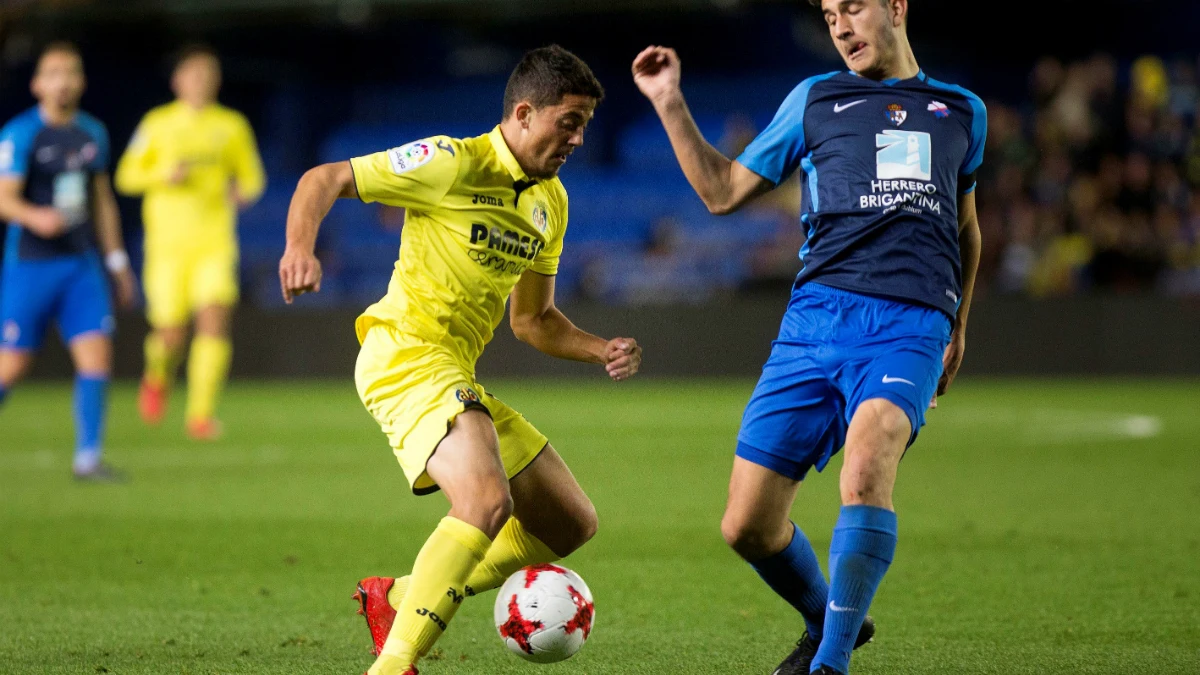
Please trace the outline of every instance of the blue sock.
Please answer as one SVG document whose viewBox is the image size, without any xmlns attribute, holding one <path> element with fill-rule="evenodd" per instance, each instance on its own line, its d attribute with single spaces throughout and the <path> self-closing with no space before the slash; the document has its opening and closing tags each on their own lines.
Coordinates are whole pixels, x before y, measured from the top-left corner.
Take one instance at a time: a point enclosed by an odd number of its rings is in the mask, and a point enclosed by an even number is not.
<svg viewBox="0 0 1200 675">
<path fill-rule="evenodd" d="M 86 471 L 92 469 L 99 463 L 103 440 L 108 376 L 86 375 L 81 374 L 76 377 L 75 385 L 74 408 L 77 441 L 75 457 L 75 470 Z"/>
<path fill-rule="evenodd" d="M 812 663 L 812 671 L 823 665 L 842 673 L 848 673 L 851 652 L 874 595 L 893 558 L 897 540 L 897 518 L 894 512 L 874 506 L 856 505 L 842 507 L 833 535 L 830 551 L 830 590 L 824 625 L 825 631 L 820 647 Z"/>
<path fill-rule="evenodd" d="M 1 385 L 0 386 L 0 405 L 2 405 L 9 391 Z"/>
<path fill-rule="evenodd" d="M 750 563 L 763 580 L 780 596 L 795 608 L 803 616 L 809 636 L 817 642 L 821 640 L 829 589 L 812 546 L 800 528 L 793 523 L 794 534 L 791 542 L 784 550 L 770 557 Z"/>
</svg>

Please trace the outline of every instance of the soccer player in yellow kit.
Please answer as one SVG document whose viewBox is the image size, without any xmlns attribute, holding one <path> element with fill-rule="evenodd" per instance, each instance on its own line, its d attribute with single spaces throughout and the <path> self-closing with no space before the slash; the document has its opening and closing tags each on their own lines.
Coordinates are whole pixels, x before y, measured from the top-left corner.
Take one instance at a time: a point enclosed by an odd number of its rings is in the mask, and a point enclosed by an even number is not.
<svg viewBox="0 0 1200 675">
<path fill-rule="evenodd" d="M 235 230 L 237 210 L 259 198 L 266 184 L 252 129 L 243 115 L 216 102 L 221 76 L 217 54 L 203 46 L 185 49 L 171 78 L 176 101 L 151 110 L 142 120 L 118 166 L 115 179 L 117 189 L 125 195 L 144 195 L 145 261 L 143 279 L 151 332 L 145 342 L 145 367 L 138 407 L 146 423 L 157 424 L 165 413 L 167 396 L 185 345 L 188 325 L 194 318 L 195 328 L 188 364 L 187 432 L 195 439 L 214 440 L 221 434 L 216 415 L 218 399 L 228 374 L 232 351 L 229 337 L 231 312 L 238 299 L 238 250 Z"/>
<path fill-rule="evenodd" d="M 383 152 L 311 169 L 299 182 L 288 215 L 286 249 L 279 268 L 284 299 L 320 289 L 321 267 L 313 252 L 319 225 L 337 198 L 355 198 L 407 208 L 399 258 L 386 296 L 360 316 L 355 327 L 362 346 L 355 371 L 358 393 L 387 436 L 415 494 L 443 491 L 452 507 L 418 554 L 409 577 L 395 581 L 373 577 L 359 586 L 378 655 L 369 675 L 415 675 L 417 662 L 442 634 L 464 597 L 500 586 L 508 575 L 529 564 L 551 562 L 574 551 L 592 536 L 597 525 L 595 510 L 559 455 L 525 418 L 488 393 L 475 379 L 475 363 L 509 305 L 510 323 L 516 336 L 544 353 L 560 358 L 603 364 L 612 380 L 626 380 L 640 368 L 641 350 L 632 338 L 606 340 L 577 329 L 554 305 L 554 288 L 567 220 L 567 195 L 556 174 L 582 139 L 604 91 L 585 63 L 557 45 L 528 52 L 512 73 L 504 97 L 504 119 L 490 133 L 473 138 L 432 137 Z"/>
</svg>

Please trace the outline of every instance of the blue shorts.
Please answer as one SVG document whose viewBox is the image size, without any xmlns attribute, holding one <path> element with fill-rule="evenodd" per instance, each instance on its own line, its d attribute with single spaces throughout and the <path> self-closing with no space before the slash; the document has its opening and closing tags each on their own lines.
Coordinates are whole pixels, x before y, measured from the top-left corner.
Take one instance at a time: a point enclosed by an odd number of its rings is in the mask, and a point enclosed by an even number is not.
<svg viewBox="0 0 1200 675">
<path fill-rule="evenodd" d="M 55 322 L 64 341 L 68 343 L 81 335 L 97 332 L 111 335 L 115 327 L 107 277 L 97 255 L 87 254 L 40 260 L 20 260 L 13 256 L 6 258 L 0 278 L 0 347 L 21 350 L 34 350 L 40 347 L 51 319 Z"/>
<path fill-rule="evenodd" d="M 915 440 L 942 373 L 944 351 L 950 340 L 951 319 L 940 310 L 845 291 L 810 282 L 794 289 L 780 332 L 746 410 L 738 437 L 737 456 L 798 481 L 813 467 L 820 471 L 844 444 L 850 421 L 861 402 L 875 398 L 888 399 L 906 412 L 913 429 L 910 445 Z"/>
</svg>

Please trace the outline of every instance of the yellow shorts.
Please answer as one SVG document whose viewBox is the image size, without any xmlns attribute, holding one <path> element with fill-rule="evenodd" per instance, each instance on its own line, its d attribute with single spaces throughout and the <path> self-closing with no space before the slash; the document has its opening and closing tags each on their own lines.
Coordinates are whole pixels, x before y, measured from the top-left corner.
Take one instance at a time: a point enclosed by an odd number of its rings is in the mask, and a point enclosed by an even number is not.
<svg viewBox="0 0 1200 675">
<path fill-rule="evenodd" d="M 149 324 L 157 328 L 176 327 L 186 325 L 196 310 L 210 306 L 233 307 L 238 301 L 238 256 L 235 249 L 215 252 L 183 252 L 166 255 L 148 253 L 144 266 L 143 279 Z"/>
<path fill-rule="evenodd" d="M 362 401 L 387 436 L 414 494 L 422 495 L 437 491 L 438 487 L 426 471 L 426 464 L 458 415 L 471 407 L 489 412 L 497 431 L 501 458 L 508 477 L 512 478 L 532 462 L 548 443 L 548 439 L 520 414 L 485 391 L 469 371 L 445 348 L 402 332 L 387 324 L 377 323 L 366 329 L 356 366 L 356 386 Z"/>
</svg>

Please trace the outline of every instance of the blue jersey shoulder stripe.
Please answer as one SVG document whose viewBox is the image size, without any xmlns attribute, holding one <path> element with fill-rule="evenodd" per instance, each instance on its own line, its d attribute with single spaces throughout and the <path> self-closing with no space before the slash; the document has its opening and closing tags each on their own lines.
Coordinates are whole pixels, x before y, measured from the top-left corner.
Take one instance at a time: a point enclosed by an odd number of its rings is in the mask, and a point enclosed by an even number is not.
<svg viewBox="0 0 1200 675">
<path fill-rule="evenodd" d="M 98 147 L 97 157 L 94 163 L 98 170 L 106 171 L 110 161 L 110 147 L 109 138 L 106 127 L 99 119 L 83 111 L 79 111 L 76 116 L 76 124 L 94 139 Z"/>
<path fill-rule="evenodd" d="M 956 92 L 966 98 L 972 109 L 971 141 L 966 159 L 959 175 L 968 176 L 976 172 L 982 164 L 987 131 L 987 114 L 986 107 L 981 99 L 972 92 L 960 86 L 941 82 L 931 78 L 927 78 L 926 82 L 932 86 Z"/>
<path fill-rule="evenodd" d="M 802 82 L 786 97 L 769 126 L 753 140 L 736 160 L 750 170 L 777 185 L 795 171 L 807 151 L 804 134 L 804 117 L 810 92 L 814 85 L 837 75 L 842 71 L 837 71 L 812 77 Z"/>
<path fill-rule="evenodd" d="M 0 175 L 23 176 L 27 173 L 29 160 L 34 142 L 44 125 L 37 107 L 35 106 L 11 119 L 0 131 Z"/>
</svg>

